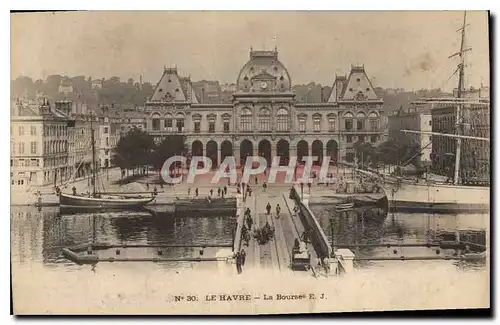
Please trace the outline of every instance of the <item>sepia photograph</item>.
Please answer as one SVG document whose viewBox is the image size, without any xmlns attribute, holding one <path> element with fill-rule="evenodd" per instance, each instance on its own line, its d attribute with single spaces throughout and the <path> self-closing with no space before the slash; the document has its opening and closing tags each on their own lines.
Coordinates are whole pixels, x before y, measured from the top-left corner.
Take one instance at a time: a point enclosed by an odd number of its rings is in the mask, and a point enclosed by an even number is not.
<svg viewBox="0 0 500 325">
<path fill-rule="evenodd" d="M 256 315 L 490 309 L 490 194 L 491 171 L 490 86 L 490 11 L 56 11 L 52 12 L 10 12 L 10 244 L 11 308 L 13 315 Z"/>
</svg>

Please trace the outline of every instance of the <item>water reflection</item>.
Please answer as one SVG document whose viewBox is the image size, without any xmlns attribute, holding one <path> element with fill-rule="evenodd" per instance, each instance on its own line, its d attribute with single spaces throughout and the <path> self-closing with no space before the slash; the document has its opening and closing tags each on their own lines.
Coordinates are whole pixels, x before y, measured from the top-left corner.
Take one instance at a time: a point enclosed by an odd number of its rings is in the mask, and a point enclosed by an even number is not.
<svg viewBox="0 0 500 325">
<path fill-rule="evenodd" d="M 232 217 L 189 217 L 153 216 L 146 212 L 85 213 L 65 215 L 60 213 L 59 208 L 44 208 L 40 211 L 32 207 L 11 207 L 11 250 L 13 262 L 28 263 L 32 261 L 40 261 L 46 264 L 68 263 L 61 255 L 62 248 L 74 245 L 91 242 L 114 245 L 136 245 L 140 244 L 185 246 L 194 245 L 205 245 L 226 246 L 232 243 L 233 232 L 235 221 Z M 185 247 L 177 249 L 173 249 L 171 253 L 186 256 L 192 253 L 193 248 Z"/>
<path fill-rule="evenodd" d="M 377 218 L 377 211 L 370 209 L 357 209 L 352 211 L 339 213 L 333 205 L 321 204 L 312 204 L 311 209 L 318 218 L 321 225 L 330 241 L 334 246 L 341 245 L 400 244 L 423 244 L 444 241 L 458 241 L 467 243 L 472 252 L 484 251 L 487 242 L 486 232 L 489 227 L 489 214 L 462 215 L 389 213 L 386 218 Z M 387 247 L 363 246 L 356 249 L 356 253 L 365 256 L 371 256 L 387 254 Z M 405 248 L 405 253 L 409 255 L 414 254 L 418 256 L 429 254 L 429 249 L 424 247 L 419 249 L 415 248 Z M 456 262 L 456 266 L 473 268 L 479 265 L 484 266 L 484 263 Z M 391 248 L 389 254 L 395 255 L 401 253 Z M 439 254 L 435 250 L 430 253 Z"/>
</svg>

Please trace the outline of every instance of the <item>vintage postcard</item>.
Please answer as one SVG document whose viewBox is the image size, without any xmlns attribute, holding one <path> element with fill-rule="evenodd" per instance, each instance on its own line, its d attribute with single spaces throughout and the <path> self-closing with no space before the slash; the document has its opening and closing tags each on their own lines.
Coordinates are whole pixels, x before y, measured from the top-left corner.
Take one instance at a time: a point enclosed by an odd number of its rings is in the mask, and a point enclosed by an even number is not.
<svg viewBox="0 0 500 325">
<path fill-rule="evenodd" d="M 10 147 L 11 207 L 11 273 L 14 314 L 85 314 L 244 315 L 484 308 L 490 308 L 490 100 L 489 13 L 485 11 L 382 11 L 378 12 L 224 11 L 84 11 L 11 13 L 11 124 Z"/>
</svg>

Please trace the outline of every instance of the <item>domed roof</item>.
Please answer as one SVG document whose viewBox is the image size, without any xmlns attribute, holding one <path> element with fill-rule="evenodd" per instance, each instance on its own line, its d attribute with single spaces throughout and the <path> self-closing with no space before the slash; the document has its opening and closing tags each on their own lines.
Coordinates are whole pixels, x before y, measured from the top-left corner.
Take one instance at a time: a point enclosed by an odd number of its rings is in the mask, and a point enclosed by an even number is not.
<svg viewBox="0 0 500 325">
<path fill-rule="evenodd" d="M 237 81 L 237 90 L 243 92 L 262 92 L 266 91 L 275 92 L 286 92 L 291 90 L 291 79 L 289 74 L 285 67 L 278 59 L 278 53 L 276 48 L 274 51 L 250 51 L 250 59 L 243 67 L 240 71 Z"/>
</svg>

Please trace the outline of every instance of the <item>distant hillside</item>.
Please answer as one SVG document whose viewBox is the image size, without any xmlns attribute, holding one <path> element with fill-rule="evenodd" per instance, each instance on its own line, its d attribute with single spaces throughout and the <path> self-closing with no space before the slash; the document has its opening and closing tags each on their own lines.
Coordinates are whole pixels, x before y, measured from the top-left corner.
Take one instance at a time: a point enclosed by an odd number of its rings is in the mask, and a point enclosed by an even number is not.
<svg viewBox="0 0 500 325">
<path fill-rule="evenodd" d="M 84 102 L 91 106 L 95 106 L 99 103 L 107 105 L 114 105 L 131 108 L 142 106 L 149 99 L 153 92 L 154 85 L 148 82 L 142 84 L 130 78 L 124 83 L 117 77 L 112 77 L 108 79 L 94 79 L 83 76 L 69 77 L 58 75 L 51 75 L 45 80 L 38 80 L 34 81 L 30 78 L 22 76 L 11 81 L 11 97 L 14 98 L 27 96 L 33 99 L 38 93 L 53 100 L 66 99 Z M 425 90 L 420 90 L 416 92 L 410 92 L 403 89 L 386 89 L 378 87 L 374 89 L 384 101 L 384 110 L 388 114 L 402 106 L 407 107 L 410 102 L 422 97 L 436 97 L 451 96 L 451 94 L 445 93 L 439 89 Z M 201 103 L 231 103 L 231 93 L 236 89 L 234 84 L 221 85 L 218 81 L 201 80 L 192 82 L 196 94 Z M 297 102 L 327 102 L 331 92 L 331 86 L 323 86 L 318 83 L 312 82 L 306 85 L 296 85 L 292 86 Z"/>
</svg>

